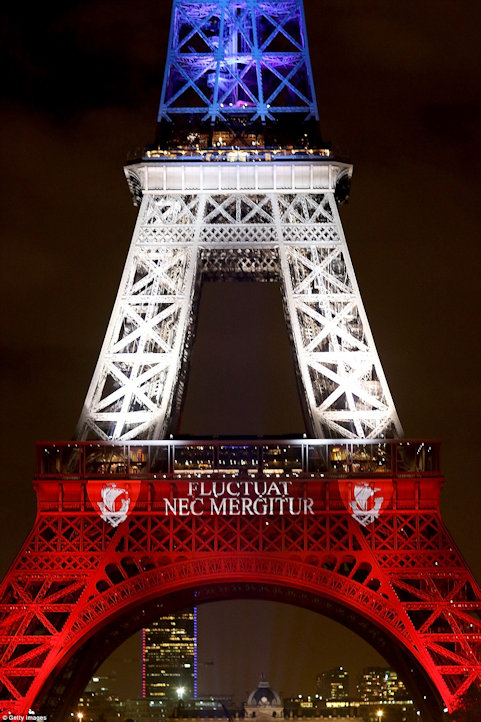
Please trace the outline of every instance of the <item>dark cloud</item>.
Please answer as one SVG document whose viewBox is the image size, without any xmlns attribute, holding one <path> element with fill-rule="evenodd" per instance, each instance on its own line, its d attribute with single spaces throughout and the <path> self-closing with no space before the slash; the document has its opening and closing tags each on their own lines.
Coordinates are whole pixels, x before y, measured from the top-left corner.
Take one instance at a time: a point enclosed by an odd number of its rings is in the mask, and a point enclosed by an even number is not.
<svg viewBox="0 0 481 722">
<path fill-rule="evenodd" d="M 164 58 L 170 10 L 165 3 L 146 2 L 142 4 L 142 12 L 133 11 L 131 2 L 70 2 L 62 4 L 35 5 L 27 14 L 22 6 L 10 7 L 2 32 L 3 64 L 7 71 L 3 91 L 4 98 L 20 103 L 26 109 L 39 110 L 58 121 L 64 122 L 87 109 L 137 106 L 148 93 L 158 93 L 162 75 L 161 64 Z"/>
<path fill-rule="evenodd" d="M 424 127 L 424 132 L 431 136 L 437 141 L 444 144 L 448 147 L 464 148 L 464 158 L 466 152 L 471 153 L 476 148 L 481 120 L 481 105 L 472 103 L 435 103 L 425 106 L 421 112 L 421 121 Z"/>
</svg>

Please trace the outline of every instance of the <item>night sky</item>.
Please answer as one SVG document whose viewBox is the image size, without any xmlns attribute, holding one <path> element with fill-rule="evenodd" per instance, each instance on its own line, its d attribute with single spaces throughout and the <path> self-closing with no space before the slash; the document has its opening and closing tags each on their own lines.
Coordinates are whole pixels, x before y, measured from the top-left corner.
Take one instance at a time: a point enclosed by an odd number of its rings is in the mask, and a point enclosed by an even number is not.
<svg viewBox="0 0 481 722">
<path fill-rule="evenodd" d="M 375 339 L 406 436 L 442 439 L 444 472 L 443 517 L 477 578 L 481 579 L 479 439 L 481 252 L 480 248 L 481 4 L 464 1 L 305 0 L 322 131 L 339 156 L 355 163 L 351 197 L 341 214 L 361 291 Z M 34 441 L 72 438 L 112 308 L 136 216 L 121 165 L 153 140 L 164 65 L 171 3 L 166 0 L 74 2 L 66 1 L 28 6 L 13 2 L 3 11 L 2 36 L 1 232 L 2 236 L 2 477 L 0 507 L 1 569 L 7 570 L 36 515 L 32 486 Z M 285 433 L 304 430 L 276 285 L 218 284 L 205 286 L 182 431 L 186 433 Z M 354 665 L 373 662 L 375 654 L 321 618 L 255 601 L 243 606 L 242 640 L 228 635 L 241 602 L 207 606 L 202 612 L 200 660 L 214 662 L 200 669 L 208 691 L 241 693 L 254 685 L 258 672 L 263 671 L 282 692 L 311 691 L 315 672 L 335 664 Z M 137 669 L 129 673 L 135 691 Z M 235 670 L 225 661 L 236 657 Z"/>
</svg>

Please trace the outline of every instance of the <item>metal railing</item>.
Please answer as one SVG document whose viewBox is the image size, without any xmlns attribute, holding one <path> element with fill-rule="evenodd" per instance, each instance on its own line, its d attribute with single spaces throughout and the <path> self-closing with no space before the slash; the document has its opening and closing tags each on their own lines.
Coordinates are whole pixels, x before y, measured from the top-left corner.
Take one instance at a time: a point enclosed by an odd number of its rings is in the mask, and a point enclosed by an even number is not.
<svg viewBox="0 0 481 722">
<path fill-rule="evenodd" d="M 310 160 L 319 159 L 331 159 L 331 151 L 327 148 L 276 148 L 261 147 L 257 148 L 249 147 L 225 146 L 227 147 L 217 147 L 201 148 L 189 147 L 173 149 L 148 149 L 143 155 L 144 160 L 160 160 L 164 161 L 175 160 L 198 160 L 216 162 L 224 161 L 228 162 L 251 161 L 267 161 L 300 158 Z"/>
<path fill-rule="evenodd" d="M 331 478 L 344 478 L 356 476 L 415 477 L 440 475 L 440 445 L 439 441 L 386 439 L 369 440 L 277 439 L 215 439 L 199 440 L 135 441 L 124 443 L 92 441 L 76 442 L 49 442 L 36 444 L 36 478 L 92 479 L 111 478 L 183 478 L 191 476 L 284 475 L 302 476 L 309 475 Z"/>
</svg>

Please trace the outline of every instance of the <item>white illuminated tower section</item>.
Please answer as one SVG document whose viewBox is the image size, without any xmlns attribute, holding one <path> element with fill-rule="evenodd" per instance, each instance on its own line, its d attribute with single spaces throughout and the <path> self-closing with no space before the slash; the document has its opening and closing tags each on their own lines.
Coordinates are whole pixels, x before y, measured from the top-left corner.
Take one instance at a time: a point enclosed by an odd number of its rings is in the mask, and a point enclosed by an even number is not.
<svg viewBox="0 0 481 722">
<path fill-rule="evenodd" d="M 79 424 L 78 437 L 108 440 L 161 439 L 176 431 L 194 333 L 200 286 L 203 278 L 247 278 L 280 283 L 307 428 L 312 436 L 354 439 L 392 437 L 402 433 L 366 317 L 338 213 L 338 204 L 347 198 L 352 166 L 333 157 L 317 131 L 318 114 L 310 64 L 302 0 L 216 0 L 209 2 L 174 0 L 168 54 L 159 113 L 157 144 L 125 168 L 139 214 L 115 306 Z"/>
</svg>

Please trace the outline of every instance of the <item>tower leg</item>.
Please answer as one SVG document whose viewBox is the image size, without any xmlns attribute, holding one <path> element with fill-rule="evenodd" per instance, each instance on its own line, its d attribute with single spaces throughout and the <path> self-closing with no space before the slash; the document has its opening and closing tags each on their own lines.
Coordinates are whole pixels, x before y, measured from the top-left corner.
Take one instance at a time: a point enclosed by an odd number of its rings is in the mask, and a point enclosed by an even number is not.
<svg viewBox="0 0 481 722">
<path fill-rule="evenodd" d="M 181 370 L 193 309 L 198 256 L 196 235 L 199 201 L 196 197 L 166 196 L 145 194 L 111 319 L 79 424 L 77 436 L 81 439 L 91 438 L 127 440 L 133 438 L 163 438 L 167 431 L 167 423 L 172 421 L 172 406 L 176 387 L 181 381 Z"/>
<path fill-rule="evenodd" d="M 359 292 L 333 193 L 322 194 L 278 195 L 278 223 L 280 263 L 282 270 L 284 302 L 300 378 L 310 413 L 311 432 L 314 437 L 376 438 L 401 434 L 401 429 L 377 353 Z"/>
</svg>

